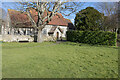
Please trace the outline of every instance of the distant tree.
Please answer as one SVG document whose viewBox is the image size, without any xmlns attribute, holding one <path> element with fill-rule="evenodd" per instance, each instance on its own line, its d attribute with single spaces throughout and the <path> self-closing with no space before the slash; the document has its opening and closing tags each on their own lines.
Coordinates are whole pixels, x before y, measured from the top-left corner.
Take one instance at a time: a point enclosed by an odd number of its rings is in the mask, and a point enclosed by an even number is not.
<svg viewBox="0 0 120 80">
<path fill-rule="evenodd" d="M 6 18 L 6 14 L 7 15 L 5 10 L 2 8 L 0 8 L 0 19 L 4 20 L 5 22 Z"/>
<path fill-rule="evenodd" d="M 120 0 L 118 3 L 118 11 L 117 9 L 118 17 L 118 25 L 120 25 Z M 120 34 L 120 27 L 118 27 L 118 34 Z"/>
<path fill-rule="evenodd" d="M 100 12 L 105 14 L 103 25 L 103 26 L 105 29 L 106 30 L 110 30 L 115 32 L 116 31 L 117 33 L 118 27 L 118 2 L 101 2 L 96 4 L 96 8 L 100 10 Z"/>
<path fill-rule="evenodd" d="M 0 8 L 0 33 L 1 35 L 1 30 L 2 22 L 5 21 L 6 21 L 6 13 L 4 9 L 2 8 Z"/>
<path fill-rule="evenodd" d="M 104 17 L 103 26 L 104 30 L 106 31 L 111 30 L 109 31 L 117 32 L 118 26 L 118 15 L 116 13 L 115 15 L 107 16 Z"/>
<path fill-rule="evenodd" d="M 102 25 L 103 17 L 104 15 L 92 7 L 87 7 L 87 8 L 80 11 L 78 11 L 80 12 L 76 14 L 75 21 L 75 28 L 78 30 L 84 30 L 82 31 L 89 30 L 93 31 L 96 30 L 100 30 Z"/>
</svg>

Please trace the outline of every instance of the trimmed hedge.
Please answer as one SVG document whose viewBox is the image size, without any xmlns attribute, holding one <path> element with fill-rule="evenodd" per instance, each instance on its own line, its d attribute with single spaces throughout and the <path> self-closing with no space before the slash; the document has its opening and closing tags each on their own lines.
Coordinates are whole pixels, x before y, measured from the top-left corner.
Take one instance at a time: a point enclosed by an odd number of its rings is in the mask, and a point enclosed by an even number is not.
<svg viewBox="0 0 120 80">
<path fill-rule="evenodd" d="M 93 44 L 106 45 L 115 46 L 116 44 L 117 34 L 112 32 L 104 31 L 67 31 L 66 35 L 67 33 L 67 40 L 69 41 L 83 43 L 92 44 L 95 45 Z"/>
</svg>

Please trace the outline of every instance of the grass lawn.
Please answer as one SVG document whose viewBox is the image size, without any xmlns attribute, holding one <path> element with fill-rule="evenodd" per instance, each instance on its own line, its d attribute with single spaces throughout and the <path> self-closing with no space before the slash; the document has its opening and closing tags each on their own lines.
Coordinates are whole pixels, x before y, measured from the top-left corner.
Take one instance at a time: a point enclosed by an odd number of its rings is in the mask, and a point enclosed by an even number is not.
<svg viewBox="0 0 120 80">
<path fill-rule="evenodd" d="M 117 47 L 97 46 L 92 46 L 85 44 L 78 44 L 70 42 L 67 42 L 58 44 L 51 42 L 45 42 L 41 43 L 2 43 L 2 60 L 3 58 L 2 67 L 2 72 L 3 78 L 106 78 L 116 78 L 118 75 L 118 51 Z"/>
</svg>

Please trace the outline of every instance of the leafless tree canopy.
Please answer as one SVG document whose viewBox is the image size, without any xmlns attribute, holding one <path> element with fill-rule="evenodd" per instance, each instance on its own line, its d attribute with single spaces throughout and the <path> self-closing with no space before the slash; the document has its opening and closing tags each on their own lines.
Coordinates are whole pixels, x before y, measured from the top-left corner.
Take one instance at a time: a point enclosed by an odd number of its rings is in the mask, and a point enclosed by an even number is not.
<svg viewBox="0 0 120 80">
<path fill-rule="evenodd" d="M 57 0 L 56 2 L 40 2 L 39 0 L 36 2 L 18 2 L 22 5 L 21 6 L 19 9 L 22 11 L 27 12 L 27 14 L 29 17 L 34 27 L 41 29 L 43 29 L 46 24 L 50 22 L 49 21 L 53 18 L 52 17 L 57 14 L 55 13 L 59 13 L 58 12 L 64 15 L 68 16 L 73 13 L 77 11 L 80 6 L 82 6 L 82 3 L 78 2 L 61 2 L 61 0 Z M 31 16 L 30 9 L 30 8 L 34 8 L 38 13 L 38 21 L 36 24 L 35 22 Z M 47 16 L 44 16 L 44 12 L 46 11 L 47 12 Z M 46 20 L 48 21 L 45 21 Z"/>
<path fill-rule="evenodd" d="M 101 12 L 105 14 L 107 16 L 109 16 L 113 14 L 116 14 L 118 9 L 118 3 L 116 2 L 101 2 L 96 4 L 97 7 L 100 11 Z"/>
<path fill-rule="evenodd" d="M 0 8 L 0 19 L 4 20 L 5 22 L 6 18 L 6 11 L 4 9 Z"/>
<path fill-rule="evenodd" d="M 103 23 L 105 28 L 108 29 L 113 29 L 114 30 L 115 28 L 115 31 L 118 27 L 118 13 L 117 15 L 118 11 L 118 2 L 99 2 L 101 3 L 97 3 L 96 6 L 100 11 L 100 12 L 104 13 L 105 17 L 104 18 L 104 22 Z"/>
</svg>

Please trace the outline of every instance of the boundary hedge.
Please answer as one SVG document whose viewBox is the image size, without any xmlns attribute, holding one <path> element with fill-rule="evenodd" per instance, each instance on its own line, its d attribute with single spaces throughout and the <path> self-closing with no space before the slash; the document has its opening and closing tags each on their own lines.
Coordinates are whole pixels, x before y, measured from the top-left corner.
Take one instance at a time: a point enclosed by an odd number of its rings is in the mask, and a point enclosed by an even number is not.
<svg viewBox="0 0 120 80">
<path fill-rule="evenodd" d="M 112 32 L 104 31 L 67 31 L 66 35 L 67 33 L 67 40 L 69 41 L 82 43 L 93 44 L 93 45 L 96 44 L 103 45 L 116 46 L 117 36 L 117 34 Z"/>
</svg>

